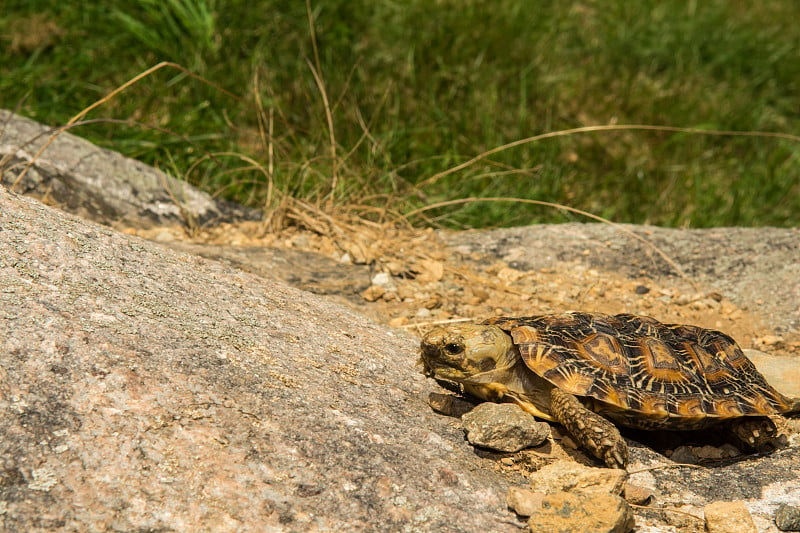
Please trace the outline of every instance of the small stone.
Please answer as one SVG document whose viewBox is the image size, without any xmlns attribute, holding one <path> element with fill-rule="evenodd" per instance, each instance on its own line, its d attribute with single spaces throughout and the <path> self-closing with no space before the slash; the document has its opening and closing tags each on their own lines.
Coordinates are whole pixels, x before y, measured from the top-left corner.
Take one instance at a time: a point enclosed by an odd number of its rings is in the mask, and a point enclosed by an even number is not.
<svg viewBox="0 0 800 533">
<path fill-rule="evenodd" d="M 683 464 L 695 464 L 699 461 L 697 457 L 689 446 L 679 446 L 674 450 L 670 456 L 670 458 L 673 462 Z"/>
<path fill-rule="evenodd" d="M 754 340 L 754 344 L 759 347 L 768 348 L 777 348 L 782 347 L 785 341 L 782 337 L 774 335 L 768 334 L 755 339 Z"/>
<path fill-rule="evenodd" d="M 704 446 L 691 448 L 693 453 L 698 460 L 719 460 L 725 458 L 726 454 L 723 450 L 718 447 L 707 445 Z"/>
<path fill-rule="evenodd" d="M 477 303 L 481 303 L 489 299 L 490 295 L 488 291 L 483 288 L 479 287 L 472 287 L 471 289 L 472 293 L 477 301 Z"/>
<path fill-rule="evenodd" d="M 518 515 L 528 517 L 534 514 L 540 510 L 542 506 L 542 502 L 546 494 L 519 487 L 513 486 L 509 488 L 507 495 L 507 506 L 511 509 Z"/>
<path fill-rule="evenodd" d="M 723 457 L 726 458 L 738 457 L 743 454 L 737 447 L 732 444 L 728 443 L 723 443 L 719 448 L 723 454 Z"/>
<path fill-rule="evenodd" d="M 503 452 L 515 452 L 525 448 L 538 446 L 546 439 L 550 432 L 549 424 L 536 421 L 533 417 L 513 404 L 499 404 L 487 402 L 479 405 L 462 417 L 463 426 L 466 432 L 468 441 L 473 445 L 487 448 Z"/>
<path fill-rule="evenodd" d="M 379 286 L 384 288 L 388 290 L 395 289 L 395 284 L 390 274 L 385 272 L 377 272 L 373 277 L 371 281 L 372 285 Z"/>
<path fill-rule="evenodd" d="M 386 289 L 379 285 L 371 285 L 360 294 L 366 301 L 372 302 L 376 301 L 382 297 L 386 293 Z"/>
<path fill-rule="evenodd" d="M 757 530 L 749 511 L 741 500 L 732 502 L 716 502 L 706 505 L 704 509 L 705 521 L 705 528 L 708 533 L 729 533 L 733 532 L 742 533 L 756 533 Z"/>
<path fill-rule="evenodd" d="M 650 504 L 655 498 L 655 493 L 653 490 L 646 487 L 625 483 L 623 490 L 623 496 L 626 501 L 634 505 L 645 506 Z"/>
<path fill-rule="evenodd" d="M 571 461 L 559 461 L 543 467 L 530 476 L 532 490 L 549 494 L 565 491 L 576 492 L 598 492 L 608 494 L 621 495 L 627 476 L 627 472 L 621 469 L 601 468 L 588 467 Z"/>
<path fill-rule="evenodd" d="M 451 394 L 435 393 L 430 393 L 428 399 L 429 406 L 435 411 L 448 416 L 459 417 L 475 408 L 475 404 Z"/>
<path fill-rule="evenodd" d="M 415 264 L 413 270 L 418 273 L 417 280 L 424 283 L 440 281 L 444 274 L 444 264 L 440 261 L 429 259 L 423 259 Z"/>
<path fill-rule="evenodd" d="M 407 325 L 409 323 L 409 319 L 408 318 L 404 316 L 403 316 L 393 318 L 389 321 L 389 325 L 393 327 L 399 327 Z"/>
<path fill-rule="evenodd" d="M 632 510 L 629 504 L 619 496 L 597 492 L 584 493 L 560 492 L 543 497 L 541 509 L 533 514 L 528 521 L 531 533 L 551 533 L 555 531 L 566 533 L 592 532 L 597 533 L 626 533 L 632 530 L 635 524 Z"/>
<path fill-rule="evenodd" d="M 638 295 L 642 295 L 646 294 L 650 292 L 650 288 L 646 286 L 642 285 L 637 285 L 634 290 L 634 292 Z"/>
<path fill-rule="evenodd" d="M 775 522 L 778 528 L 782 531 L 800 531 L 800 507 L 783 503 L 777 510 L 775 518 Z"/>
</svg>

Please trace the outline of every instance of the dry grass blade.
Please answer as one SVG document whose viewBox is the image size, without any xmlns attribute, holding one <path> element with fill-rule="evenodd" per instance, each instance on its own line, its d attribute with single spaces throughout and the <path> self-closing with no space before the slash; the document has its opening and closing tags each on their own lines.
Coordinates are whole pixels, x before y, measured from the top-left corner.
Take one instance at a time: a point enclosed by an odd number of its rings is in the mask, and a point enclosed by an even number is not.
<svg viewBox="0 0 800 533">
<path fill-rule="evenodd" d="M 308 19 L 310 35 L 314 54 L 315 64 L 306 59 L 308 65 L 314 78 L 322 99 L 328 128 L 329 138 L 329 147 L 331 154 L 331 178 L 329 202 L 331 206 L 335 200 L 335 193 L 338 182 L 338 161 L 332 112 L 324 82 L 321 76 L 321 64 L 318 50 L 316 34 L 310 0 L 306 0 L 306 7 Z"/>
<path fill-rule="evenodd" d="M 699 521 L 704 521 L 704 517 L 695 515 L 691 513 L 674 508 L 670 507 L 651 507 L 643 505 L 629 503 L 630 506 L 637 509 L 641 509 L 651 511 L 657 511 L 674 513 L 679 514 L 690 517 Z"/>
<path fill-rule="evenodd" d="M 129 87 L 135 84 L 159 70 L 168 67 L 176 69 L 238 100 L 242 100 L 239 97 L 202 77 L 197 75 L 180 65 L 170 62 L 162 62 L 140 73 L 115 89 L 105 96 L 82 110 L 68 121 L 65 125 L 58 128 L 42 146 L 12 184 L 10 188 L 13 191 L 19 183 L 25 176 L 30 168 L 41 155 L 55 140 L 61 133 L 77 125 L 79 121 L 94 109 L 114 98 Z"/>
<path fill-rule="evenodd" d="M 800 142 L 800 136 L 789 134 L 773 132 L 714 130 L 708 130 L 693 128 L 666 126 L 634 124 L 630 125 L 604 125 L 588 126 L 546 133 L 522 139 L 496 147 L 482 153 L 463 163 L 436 174 L 416 185 L 421 188 L 431 184 L 447 176 L 464 169 L 490 156 L 509 149 L 541 140 L 583 133 L 611 131 L 655 131 L 696 134 L 701 135 L 757 137 L 785 139 Z"/>
<path fill-rule="evenodd" d="M 684 467 L 700 469 L 707 470 L 707 467 L 701 465 L 686 463 L 669 463 L 640 469 L 633 471 L 629 471 L 627 475 L 632 475 L 640 473 L 663 469 L 670 468 L 680 468 Z"/>
</svg>

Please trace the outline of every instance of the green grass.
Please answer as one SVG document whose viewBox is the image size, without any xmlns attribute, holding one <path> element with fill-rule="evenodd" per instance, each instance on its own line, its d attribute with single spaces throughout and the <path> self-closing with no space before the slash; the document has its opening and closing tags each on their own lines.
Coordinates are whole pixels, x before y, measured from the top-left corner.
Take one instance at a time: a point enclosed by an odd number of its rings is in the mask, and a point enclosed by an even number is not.
<svg viewBox="0 0 800 533">
<path fill-rule="evenodd" d="M 232 152 L 251 157 L 270 169 L 275 190 L 322 205 L 327 200 L 405 212 L 432 203 L 464 197 L 509 196 L 560 203 L 620 222 L 699 227 L 730 225 L 800 226 L 800 143 L 797 139 L 703 135 L 670 131 L 601 131 L 544 139 L 496 153 L 464 169 L 435 180 L 427 179 L 499 145 L 548 132 L 610 123 L 682 126 L 689 128 L 800 134 L 800 33 L 794 0 L 772 0 L 758 4 L 736 0 L 677 1 L 673 0 L 550 2 L 519 0 L 492 0 L 375 2 L 335 0 L 311 2 L 317 48 L 315 55 L 305 3 L 294 1 L 191 0 L 82 2 L 75 0 L 7 0 L 0 17 L 0 105 L 49 124 L 63 124 L 82 109 L 158 61 L 175 61 L 240 98 L 232 97 L 177 70 L 161 69 L 88 115 L 137 122 L 84 125 L 73 131 L 102 145 L 157 165 L 204 188 L 259 207 L 266 201 L 269 181 L 264 172 L 248 169 L 237 156 L 204 157 L 209 153 Z M 576 220 L 576 216 L 538 206 L 477 203 L 428 211 L 430 218 L 455 227 L 501 225 Z M 321 91 L 310 66 L 318 68 L 333 125 L 332 136 Z"/>
</svg>

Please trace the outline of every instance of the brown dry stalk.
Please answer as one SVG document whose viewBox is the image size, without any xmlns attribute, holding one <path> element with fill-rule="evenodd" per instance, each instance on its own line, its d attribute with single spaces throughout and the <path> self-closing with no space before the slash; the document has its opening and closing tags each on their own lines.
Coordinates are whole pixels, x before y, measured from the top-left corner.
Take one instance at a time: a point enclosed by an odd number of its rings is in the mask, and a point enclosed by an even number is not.
<svg viewBox="0 0 800 533">
<path fill-rule="evenodd" d="M 133 85 L 157 71 L 163 68 L 169 67 L 174 68 L 238 100 L 242 100 L 239 97 L 217 85 L 194 73 L 182 66 L 171 62 L 161 62 L 135 76 L 106 95 L 92 104 L 82 110 L 68 121 L 65 125 L 58 128 L 55 131 L 38 151 L 34 155 L 23 170 L 18 176 L 9 189 L 13 191 L 36 161 L 41 155 L 60 134 L 74 126 L 85 116 L 94 109 L 107 102 L 129 87 Z"/>
<path fill-rule="evenodd" d="M 308 65 L 315 80 L 322 99 L 328 128 L 329 138 L 331 163 L 332 167 L 331 174 L 330 194 L 329 203 L 332 205 L 335 200 L 335 192 L 338 180 L 338 160 L 336 146 L 335 134 L 331 109 L 329 103 L 327 94 L 323 80 L 317 70 L 311 62 L 307 60 Z"/>
<path fill-rule="evenodd" d="M 637 470 L 628 472 L 628 475 L 632 475 L 640 473 L 663 469 L 668 468 L 679 468 L 683 467 L 694 468 L 700 469 L 707 470 L 707 467 L 701 465 L 686 463 L 668 463 L 670 464 L 665 464 L 644 468 Z"/>
<path fill-rule="evenodd" d="M 336 144 L 332 113 L 328 98 L 327 92 L 322 77 L 321 64 L 318 50 L 316 34 L 310 0 L 306 0 L 307 14 L 310 34 L 314 56 L 314 65 L 307 58 L 306 61 L 314 78 L 322 99 L 328 128 L 331 157 L 331 179 L 329 204 L 333 205 L 335 198 L 335 193 L 338 182 L 338 160 L 336 148 Z"/>
<path fill-rule="evenodd" d="M 721 130 L 706 130 L 694 128 L 667 126 L 630 124 L 632 125 L 602 125 L 588 126 L 546 133 L 514 141 L 488 150 L 459 165 L 438 173 L 419 183 L 416 187 L 421 188 L 431 184 L 446 176 L 468 167 L 494 154 L 519 146 L 545 139 L 572 135 L 576 134 L 603 131 L 628 131 L 632 130 L 647 131 L 657 131 L 683 133 L 703 135 L 734 136 L 777 138 L 786 139 L 800 142 L 800 136 L 785 133 L 769 132 Z"/>
<path fill-rule="evenodd" d="M 656 511 L 669 512 L 684 515 L 695 519 L 700 521 L 704 521 L 704 517 L 695 515 L 686 511 L 684 511 L 671 507 L 652 507 L 643 505 L 635 504 L 629 502 L 629 505 L 634 508 L 652 511 Z"/>
</svg>

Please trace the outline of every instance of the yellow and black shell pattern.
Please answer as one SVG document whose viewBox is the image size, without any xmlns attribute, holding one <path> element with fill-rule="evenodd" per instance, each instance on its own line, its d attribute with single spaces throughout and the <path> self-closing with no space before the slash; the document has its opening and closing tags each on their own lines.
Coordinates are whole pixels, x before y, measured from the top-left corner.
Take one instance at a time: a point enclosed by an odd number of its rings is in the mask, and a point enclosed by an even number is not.
<svg viewBox="0 0 800 533">
<path fill-rule="evenodd" d="M 734 340 L 724 333 L 695 326 L 662 323 L 650 317 L 625 314 L 575 313 L 514 318 L 500 317 L 485 321 L 510 333 L 524 363 L 529 369 L 555 386 L 574 395 L 598 400 L 593 408 L 626 425 L 643 428 L 692 429 L 707 426 L 716 421 L 746 416 L 765 416 L 789 412 L 793 402 L 774 389 L 758 371 Z"/>
</svg>

